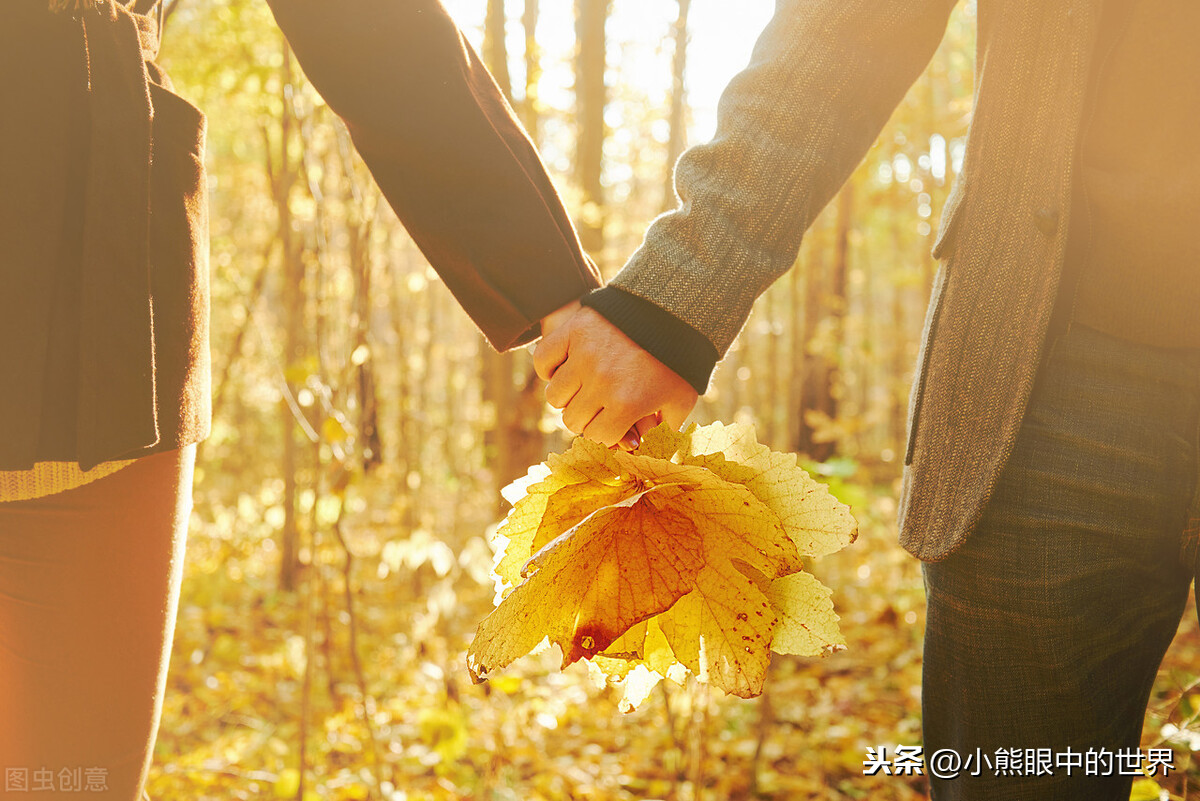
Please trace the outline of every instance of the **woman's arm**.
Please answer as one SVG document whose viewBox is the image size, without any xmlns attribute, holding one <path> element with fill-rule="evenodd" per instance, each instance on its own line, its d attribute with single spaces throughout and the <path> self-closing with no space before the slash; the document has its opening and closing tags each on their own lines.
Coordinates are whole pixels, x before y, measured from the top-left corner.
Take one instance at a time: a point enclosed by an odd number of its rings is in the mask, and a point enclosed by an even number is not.
<svg viewBox="0 0 1200 801">
<path fill-rule="evenodd" d="M 597 270 L 584 255 L 572 225 L 536 151 L 490 75 L 438 0 L 267 0 L 312 84 L 346 123 L 357 148 L 393 209 L 460 303 L 495 347 L 502 350 L 526 343 L 539 335 L 541 319 L 600 285 Z"/>
</svg>

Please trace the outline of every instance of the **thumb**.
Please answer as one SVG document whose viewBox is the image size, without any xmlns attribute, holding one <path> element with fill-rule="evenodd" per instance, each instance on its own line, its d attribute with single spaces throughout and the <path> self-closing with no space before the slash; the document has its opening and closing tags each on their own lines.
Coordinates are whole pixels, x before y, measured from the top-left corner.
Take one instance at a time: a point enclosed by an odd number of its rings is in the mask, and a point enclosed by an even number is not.
<svg viewBox="0 0 1200 801">
<path fill-rule="evenodd" d="M 661 409 L 662 420 L 675 430 L 681 430 L 698 399 L 698 395 L 692 390 L 683 396 L 664 403 Z"/>
</svg>

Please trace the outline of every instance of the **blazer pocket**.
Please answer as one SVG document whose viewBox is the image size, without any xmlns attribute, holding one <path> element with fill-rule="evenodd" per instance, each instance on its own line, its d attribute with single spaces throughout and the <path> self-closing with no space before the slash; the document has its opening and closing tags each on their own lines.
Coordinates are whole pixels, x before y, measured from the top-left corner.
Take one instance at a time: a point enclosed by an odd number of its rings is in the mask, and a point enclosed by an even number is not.
<svg viewBox="0 0 1200 801">
<path fill-rule="evenodd" d="M 904 461 L 904 465 L 910 465 L 913 461 L 916 439 L 926 388 L 931 353 L 943 307 L 948 283 L 948 265 L 943 264 L 936 275 L 930 302 L 927 313 L 918 360 L 918 366 L 910 396 L 908 431 L 908 436 Z"/>
</svg>

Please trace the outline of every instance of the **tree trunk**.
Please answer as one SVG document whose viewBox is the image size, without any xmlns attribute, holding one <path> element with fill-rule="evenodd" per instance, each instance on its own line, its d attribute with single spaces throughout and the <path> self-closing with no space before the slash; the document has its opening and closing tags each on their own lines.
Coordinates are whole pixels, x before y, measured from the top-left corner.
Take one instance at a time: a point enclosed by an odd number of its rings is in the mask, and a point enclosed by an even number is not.
<svg viewBox="0 0 1200 801">
<path fill-rule="evenodd" d="M 836 453 L 837 443 L 821 436 L 816 429 L 818 422 L 837 420 L 838 363 L 844 335 L 844 319 L 846 308 L 846 282 L 848 259 L 848 238 L 853 207 L 853 184 L 848 182 L 838 195 L 832 246 L 832 259 L 826 276 L 820 276 L 816 270 L 810 270 L 805 313 L 805 368 L 800 413 L 800 435 L 795 449 L 818 461 L 825 461 Z M 814 342 L 821 324 L 833 328 L 814 350 Z"/>
<path fill-rule="evenodd" d="M 512 103 L 512 85 L 508 65 L 505 30 L 507 17 L 506 13 L 505 0 L 487 0 L 483 48 L 483 60 L 508 101 Z"/>
<path fill-rule="evenodd" d="M 413 494 L 407 483 L 408 474 L 417 468 L 419 460 L 419 438 L 423 428 L 415 418 L 416 407 L 413 363 L 410 356 L 416 344 L 414 321 L 417 310 L 416 301 L 409 287 L 409 277 L 412 273 L 415 247 L 409 242 L 401 244 L 393 238 L 388 251 L 401 254 L 401 258 L 393 262 L 391 273 L 391 325 L 393 334 L 394 352 L 399 356 L 392 361 L 397 367 L 393 392 L 397 438 L 396 461 L 401 466 L 400 473 L 401 479 L 399 491 L 403 501 L 402 525 L 407 529 L 415 525 Z"/>
<path fill-rule="evenodd" d="M 802 408 L 804 388 L 805 358 L 805 346 L 807 329 L 806 302 L 806 288 L 812 277 L 811 259 L 806 256 L 811 249 L 811 237 L 805 244 L 798 256 L 797 262 L 790 271 L 789 300 L 791 319 L 790 365 L 787 398 L 787 440 L 791 448 L 798 450 L 803 435 Z"/>
<path fill-rule="evenodd" d="M 891 404 L 889 446 L 895 453 L 903 454 L 907 437 L 907 394 L 909 390 L 905 378 L 910 365 L 907 350 L 909 331 L 906 323 L 905 296 L 913 292 L 893 283 L 890 289 L 891 340 L 889 374 L 889 398 Z M 890 232 L 895 254 L 903 254 L 903 237 L 898 219 L 893 216 Z"/>
<path fill-rule="evenodd" d="M 356 362 L 356 380 L 359 403 L 359 443 L 358 452 L 363 473 L 368 473 L 382 463 L 382 444 L 379 425 L 374 355 L 370 342 L 370 328 L 372 313 L 372 293 L 370 243 L 375 221 L 368 219 L 357 221 L 349 231 L 349 259 L 355 282 L 354 345 L 352 351 L 352 361 Z"/>
<path fill-rule="evenodd" d="M 287 376 L 291 372 L 285 368 L 299 363 L 303 349 L 301 335 L 303 325 L 304 299 L 302 284 L 304 272 L 298 243 L 293 235 L 293 220 L 290 208 L 290 193 L 296 177 L 288 152 L 294 126 L 292 96 L 294 89 L 291 53 L 286 41 L 281 40 L 283 51 L 282 78 L 282 110 L 280 126 L 279 160 L 274 182 L 275 198 L 279 223 L 283 264 L 283 300 L 285 325 L 284 340 L 285 390 L 294 399 L 297 388 Z M 297 444 L 295 440 L 295 422 L 290 398 L 286 397 L 280 403 L 280 417 L 283 440 L 281 468 L 284 482 L 284 507 L 285 515 L 281 537 L 280 587 L 287 592 L 295 589 L 298 564 L 298 529 L 296 515 L 297 489 Z"/>
<path fill-rule="evenodd" d="M 802 351 L 799 402 L 797 411 L 798 435 L 794 450 L 818 461 L 822 460 L 822 446 L 816 442 L 815 422 L 818 415 L 826 413 L 831 399 L 828 392 L 829 383 L 828 366 L 818 340 L 819 326 L 824 317 L 824 309 L 828 283 L 828 272 L 824 241 L 826 233 L 823 226 L 812 230 L 813 241 L 806 267 L 803 298 L 803 319 L 801 343 Z"/>
<path fill-rule="evenodd" d="M 605 136 L 604 113 L 607 97 L 605 81 L 606 61 L 606 46 L 605 25 L 612 0 L 577 0 L 576 27 L 577 42 L 576 65 L 577 149 L 575 163 L 577 182 L 582 191 L 584 204 L 578 226 L 583 247 L 599 261 L 603 261 L 605 202 L 602 180 L 603 148 Z"/>
<path fill-rule="evenodd" d="M 667 167 L 663 191 L 662 211 L 667 211 L 676 207 L 676 199 L 674 188 L 674 167 L 686 144 L 686 91 L 685 80 L 688 38 L 688 15 L 690 10 L 691 0 L 678 0 L 678 15 L 674 27 L 673 37 L 674 41 L 672 93 L 668 120 L 669 128 L 667 147 Z"/>
<path fill-rule="evenodd" d="M 484 422 L 483 443 L 486 465 L 492 476 L 495 487 L 496 511 L 502 515 L 507 506 L 498 491 L 526 472 L 527 468 L 543 456 L 544 438 L 539 426 L 541 411 L 541 386 L 528 355 L 522 352 L 498 354 L 484 341 L 480 346 L 480 372 Z M 503 0 L 489 0 L 484 45 L 485 63 L 495 76 L 506 76 L 500 87 L 509 95 L 506 45 L 503 39 Z M 536 111 L 530 107 L 529 54 L 533 47 L 532 30 L 536 23 L 536 3 L 531 11 L 527 0 L 525 17 L 526 45 L 526 114 L 536 120 Z"/>
<path fill-rule="evenodd" d="M 536 41 L 536 30 L 539 13 L 538 0 L 525 0 L 522 21 L 524 32 L 524 44 L 525 84 L 523 101 L 520 108 L 522 121 L 531 139 L 537 147 L 540 143 L 540 114 L 538 106 L 538 85 L 541 77 L 540 50 Z"/>
</svg>

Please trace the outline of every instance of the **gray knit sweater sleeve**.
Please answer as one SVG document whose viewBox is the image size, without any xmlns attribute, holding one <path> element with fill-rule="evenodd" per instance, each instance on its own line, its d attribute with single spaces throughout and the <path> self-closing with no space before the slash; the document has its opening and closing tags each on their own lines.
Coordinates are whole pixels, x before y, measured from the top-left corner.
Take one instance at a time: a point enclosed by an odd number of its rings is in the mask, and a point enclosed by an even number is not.
<svg viewBox="0 0 1200 801">
<path fill-rule="evenodd" d="M 803 233 L 861 160 L 890 115 L 930 59 L 942 37 L 955 0 L 778 0 L 775 15 L 757 41 L 749 66 L 732 80 L 720 98 L 716 137 L 685 152 L 676 166 L 675 184 L 682 205 L 654 221 L 640 247 L 611 283 L 585 301 L 703 392 L 715 360 L 724 355 L 746 319 L 756 298 L 794 263 Z M 669 315 L 667 324 L 655 319 L 657 309 Z"/>
</svg>

